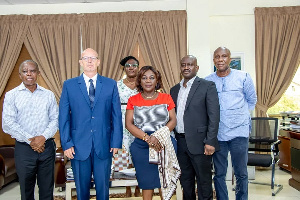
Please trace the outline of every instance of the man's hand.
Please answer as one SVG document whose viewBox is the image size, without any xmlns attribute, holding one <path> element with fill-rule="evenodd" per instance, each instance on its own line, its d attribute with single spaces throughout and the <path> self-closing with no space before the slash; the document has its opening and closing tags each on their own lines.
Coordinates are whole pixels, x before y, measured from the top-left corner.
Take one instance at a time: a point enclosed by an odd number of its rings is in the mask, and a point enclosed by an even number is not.
<svg viewBox="0 0 300 200">
<path fill-rule="evenodd" d="M 42 153 L 44 151 L 45 147 L 45 142 L 46 140 L 44 136 L 36 136 L 34 137 L 29 139 L 31 148 L 35 151 L 39 152 L 37 153 Z"/>
<path fill-rule="evenodd" d="M 39 148 L 35 147 L 32 147 L 33 150 L 39 153 L 42 153 L 45 149 L 45 145 L 43 145 L 43 146 Z"/>
<path fill-rule="evenodd" d="M 205 149 L 204 154 L 207 155 L 212 155 L 215 151 L 215 147 L 214 147 L 210 145 L 206 144 L 205 147 Z"/>
<path fill-rule="evenodd" d="M 119 148 L 112 148 L 111 147 L 110 152 L 113 152 L 113 156 L 118 153 Z"/>
<path fill-rule="evenodd" d="M 68 157 L 69 159 L 73 159 L 75 154 L 74 147 L 72 147 L 64 151 L 64 155 Z"/>
</svg>

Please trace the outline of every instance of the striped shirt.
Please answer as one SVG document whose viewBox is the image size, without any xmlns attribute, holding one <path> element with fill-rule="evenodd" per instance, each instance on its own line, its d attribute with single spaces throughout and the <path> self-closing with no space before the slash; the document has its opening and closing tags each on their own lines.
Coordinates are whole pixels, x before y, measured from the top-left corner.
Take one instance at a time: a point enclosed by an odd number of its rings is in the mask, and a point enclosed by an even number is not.
<svg viewBox="0 0 300 200">
<path fill-rule="evenodd" d="M 254 110 L 257 101 L 257 97 L 254 85 L 252 80 L 249 74 L 243 71 L 232 69 L 231 70 L 230 74 L 224 77 L 218 77 L 215 72 L 204 79 L 215 82 L 218 94 L 220 106 L 220 119 L 218 137 L 218 141 L 229 141 L 237 137 L 248 137 L 251 129 L 251 118 L 249 110 Z"/>
<path fill-rule="evenodd" d="M 29 139 L 36 136 L 44 136 L 46 140 L 54 136 L 58 129 L 58 108 L 54 93 L 38 85 L 37 84 L 37 89 L 33 92 L 26 88 L 22 82 L 19 86 L 11 90 L 6 93 L 3 106 L 2 121 L 2 127 L 4 132 L 10 134 L 13 139 L 14 137 L 17 141 L 22 142 L 30 143 Z"/>
</svg>

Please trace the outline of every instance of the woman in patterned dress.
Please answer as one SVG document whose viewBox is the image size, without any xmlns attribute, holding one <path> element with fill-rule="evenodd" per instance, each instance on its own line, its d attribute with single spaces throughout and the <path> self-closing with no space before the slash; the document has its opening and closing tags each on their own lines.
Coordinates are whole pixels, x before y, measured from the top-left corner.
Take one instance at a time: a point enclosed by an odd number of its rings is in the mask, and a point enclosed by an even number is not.
<svg viewBox="0 0 300 200">
<path fill-rule="evenodd" d="M 162 87 L 161 75 L 153 66 L 143 66 L 138 74 L 136 82 L 139 93 L 129 98 L 126 111 L 125 124 L 128 131 L 135 136 L 134 142 L 131 144 L 130 151 L 132 156 L 132 160 L 136 170 L 136 175 L 139 187 L 142 189 L 143 199 L 148 200 L 152 199 L 154 188 L 161 188 L 158 169 L 158 165 L 154 164 L 149 164 L 149 148 L 153 148 L 157 151 L 162 150 L 162 147 L 158 140 L 150 134 L 165 126 L 167 126 L 171 132 L 176 125 L 175 105 L 170 95 L 158 92 Z M 176 142 L 173 136 L 171 138 L 174 147 L 176 150 Z"/>
<path fill-rule="evenodd" d="M 131 56 L 127 56 L 120 61 L 120 65 L 123 66 L 123 69 L 126 74 L 126 78 L 118 81 L 117 84 L 118 89 L 121 103 L 122 118 L 123 126 L 123 143 L 122 147 L 123 148 L 118 151 L 118 157 L 122 157 L 122 153 L 128 154 L 128 164 L 132 164 L 129 148 L 134 139 L 134 137 L 125 127 L 125 116 L 126 108 L 129 97 L 130 97 L 138 93 L 138 91 L 136 87 L 136 78 L 138 71 L 139 62 L 135 57 Z M 115 169 L 115 171 L 119 171 L 119 169 Z M 114 166 L 115 168 L 118 166 Z"/>
</svg>

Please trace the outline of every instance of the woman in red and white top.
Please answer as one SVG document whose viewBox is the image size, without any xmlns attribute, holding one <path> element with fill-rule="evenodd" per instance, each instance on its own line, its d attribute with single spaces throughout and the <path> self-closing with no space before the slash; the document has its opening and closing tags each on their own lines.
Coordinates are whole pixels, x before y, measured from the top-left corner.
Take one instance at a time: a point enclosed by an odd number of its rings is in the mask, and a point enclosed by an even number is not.
<svg viewBox="0 0 300 200">
<path fill-rule="evenodd" d="M 167 126 L 171 132 L 176 125 L 175 105 L 170 95 L 168 94 L 158 92 L 162 87 L 161 75 L 153 66 L 145 66 L 140 69 L 136 81 L 139 93 L 129 98 L 126 111 L 125 124 L 128 131 L 136 137 L 134 141 L 131 145 L 130 150 L 132 156 L 132 160 L 136 170 L 136 175 L 139 187 L 143 190 L 143 199 L 148 200 L 152 199 L 154 188 L 161 188 L 159 176 L 158 165 L 149 163 L 149 148 L 153 148 L 157 151 L 161 151 L 163 147 L 159 142 L 158 139 L 150 135 L 162 127 Z M 176 140 L 170 135 L 174 147 L 176 150 Z"/>
</svg>

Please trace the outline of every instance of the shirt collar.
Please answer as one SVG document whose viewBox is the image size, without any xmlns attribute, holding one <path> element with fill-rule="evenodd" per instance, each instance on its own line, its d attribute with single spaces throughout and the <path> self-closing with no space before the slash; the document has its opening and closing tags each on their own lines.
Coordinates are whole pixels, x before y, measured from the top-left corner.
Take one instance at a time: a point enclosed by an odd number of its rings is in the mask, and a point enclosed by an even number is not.
<svg viewBox="0 0 300 200">
<path fill-rule="evenodd" d="M 194 77 L 187 82 L 187 87 L 191 86 L 193 83 L 196 77 L 195 75 Z M 183 87 L 183 84 L 184 80 L 183 78 L 180 82 L 180 87 Z"/>
<path fill-rule="evenodd" d="M 95 75 L 91 78 L 90 78 L 83 73 L 83 77 L 85 81 L 85 82 L 89 82 L 90 79 L 92 79 L 94 83 L 97 81 L 97 76 L 98 74 Z"/>
<path fill-rule="evenodd" d="M 28 90 L 24 84 L 23 81 L 19 86 L 18 90 L 21 91 L 22 90 L 26 90 L 27 89 Z M 40 86 L 39 86 L 36 82 L 37 86 L 36 90 L 46 90 L 44 88 Z"/>
</svg>

